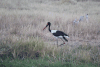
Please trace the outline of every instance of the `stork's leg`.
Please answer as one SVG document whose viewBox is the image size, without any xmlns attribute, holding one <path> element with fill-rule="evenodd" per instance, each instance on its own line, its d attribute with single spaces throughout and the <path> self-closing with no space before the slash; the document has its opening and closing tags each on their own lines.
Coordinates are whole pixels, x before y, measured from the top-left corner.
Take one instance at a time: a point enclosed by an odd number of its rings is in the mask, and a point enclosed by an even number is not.
<svg viewBox="0 0 100 67">
<path fill-rule="evenodd" d="M 58 46 L 58 38 L 56 38 L 57 42 L 57 48 Z"/>
<path fill-rule="evenodd" d="M 66 44 L 65 43 L 62 38 L 59 38 L 63 41 L 63 44 L 60 45 Z"/>
</svg>

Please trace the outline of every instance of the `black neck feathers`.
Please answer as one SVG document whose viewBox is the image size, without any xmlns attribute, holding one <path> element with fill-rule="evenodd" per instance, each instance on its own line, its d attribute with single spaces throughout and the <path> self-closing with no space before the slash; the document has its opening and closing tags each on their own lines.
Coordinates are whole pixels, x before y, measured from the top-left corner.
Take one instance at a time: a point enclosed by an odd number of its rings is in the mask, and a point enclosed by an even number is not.
<svg viewBox="0 0 100 67">
<path fill-rule="evenodd" d="M 48 30 L 51 32 L 50 25 L 49 26 Z"/>
</svg>

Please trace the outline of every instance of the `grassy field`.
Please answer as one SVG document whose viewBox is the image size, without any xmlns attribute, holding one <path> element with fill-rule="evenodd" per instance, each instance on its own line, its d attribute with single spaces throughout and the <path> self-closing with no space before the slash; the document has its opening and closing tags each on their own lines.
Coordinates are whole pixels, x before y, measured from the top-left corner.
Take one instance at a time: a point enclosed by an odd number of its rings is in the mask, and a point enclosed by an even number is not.
<svg viewBox="0 0 100 67">
<path fill-rule="evenodd" d="M 1 64 L 0 65 L 2 67 L 99 67 L 99 66 L 91 64 L 86 63 L 88 64 L 78 64 L 76 65 L 75 63 L 73 64 L 69 62 L 67 62 L 63 63 L 59 61 L 53 62 L 52 63 L 44 59 L 37 59 L 39 60 L 33 59 L 35 60 L 31 59 L 19 60 L 20 59 L 12 60 L 7 59 Z"/>
<path fill-rule="evenodd" d="M 0 0 L 0 67 L 2 66 L 5 67 L 20 67 L 18 66 L 25 67 L 51 67 L 98 67 L 100 66 L 100 19 L 99 20 L 100 14 L 100 4 L 99 0 L 94 0 L 96 1 L 90 0 L 41 0 L 15 0 Z M 46 26 L 47 22 L 51 22 L 51 29 L 54 29 L 63 31 L 69 35 L 68 41 L 66 44 L 59 47 L 57 47 L 56 43 L 56 39 L 47 29 L 43 31 L 43 28 Z M 84 16 L 84 17 L 83 21 L 74 24 L 73 22 L 75 19 L 79 20 L 80 16 Z M 88 21 L 86 21 L 86 14 L 89 14 Z M 62 42 L 59 38 L 59 46 Z M 25 64 L 28 63 L 27 65 Z"/>
</svg>

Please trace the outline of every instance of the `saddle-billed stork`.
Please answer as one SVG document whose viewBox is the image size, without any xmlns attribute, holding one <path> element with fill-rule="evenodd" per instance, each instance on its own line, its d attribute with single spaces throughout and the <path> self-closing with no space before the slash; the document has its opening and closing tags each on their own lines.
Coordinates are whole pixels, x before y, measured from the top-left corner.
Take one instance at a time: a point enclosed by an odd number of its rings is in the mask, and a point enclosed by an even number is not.
<svg viewBox="0 0 100 67">
<path fill-rule="evenodd" d="M 47 24 L 43 29 L 43 30 L 48 26 L 49 26 L 48 30 L 56 37 L 57 41 L 57 47 L 58 45 L 58 38 L 60 38 L 63 42 L 64 43 L 60 45 L 62 45 L 66 43 L 61 39 L 63 39 L 68 42 L 68 41 L 65 37 L 69 38 L 69 36 L 63 32 L 61 31 L 56 30 L 52 30 L 50 29 L 51 23 L 49 21 Z"/>
</svg>

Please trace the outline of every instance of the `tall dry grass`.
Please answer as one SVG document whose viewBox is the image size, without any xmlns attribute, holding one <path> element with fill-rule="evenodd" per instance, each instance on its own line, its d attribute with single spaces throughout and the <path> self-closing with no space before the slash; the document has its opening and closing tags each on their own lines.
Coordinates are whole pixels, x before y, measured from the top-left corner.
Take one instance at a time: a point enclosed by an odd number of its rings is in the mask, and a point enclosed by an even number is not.
<svg viewBox="0 0 100 67">
<path fill-rule="evenodd" d="M 14 57 L 19 56 L 22 58 L 25 57 L 34 57 L 37 55 L 35 54 L 38 50 L 40 53 L 40 57 L 46 58 L 47 59 L 51 57 L 54 59 L 48 59 L 51 61 L 57 61 L 61 60 L 63 62 L 68 62 L 72 61 L 73 63 L 79 61 L 84 63 L 89 62 L 95 63 L 99 64 L 100 62 L 99 57 L 100 59 L 100 46 L 99 48 L 100 42 L 100 22 L 99 24 L 100 20 L 99 18 L 100 16 L 99 10 L 100 11 L 99 7 L 100 2 L 93 2 L 88 0 L 88 1 L 83 2 L 79 2 L 71 0 L 63 0 L 57 1 L 49 0 L 51 1 L 45 0 L 47 1 L 33 0 L 28 0 L 22 1 L 24 0 L 19 1 L 19 0 L 13 2 L 12 0 L 9 1 L 9 2 L 5 0 L 0 2 L 0 42 L 0 47 L 1 47 L 0 51 L 6 52 L 10 49 L 12 49 L 12 53 Z M 51 33 L 50 33 L 47 28 L 44 32 L 43 29 L 49 20 L 50 23 L 51 21 L 51 29 L 55 29 L 63 31 L 68 34 L 69 34 L 70 38 L 68 43 L 63 46 L 57 48 L 56 45 L 55 39 Z M 89 14 L 89 18 L 88 22 L 86 22 L 86 18 L 82 19 L 84 20 L 78 23 L 74 24 L 73 25 L 73 20 L 75 19 L 79 20 L 80 16 L 84 16 L 88 13 Z M 42 39 L 44 43 L 41 43 L 41 41 Z M 35 39 L 37 39 L 35 41 L 31 41 Z M 18 41 L 22 40 L 24 41 L 20 42 Z M 59 45 L 61 42 L 62 41 L 59 41 Z M 17 46 L 15 46 L 13 50 L 13 47 L 15 45 Z M 35 48 L 37 48 L 36 52 L 35 49 Z M 40 41 L 38 44 L 39 39 Z M 39 45 L 39 47 L 37 46 L 36 45 Z M 35 44 L 36 47 L 34 47 Z M 24 52 L 25 50 L 26 52 L 26 53 Z"/>
</svg>

